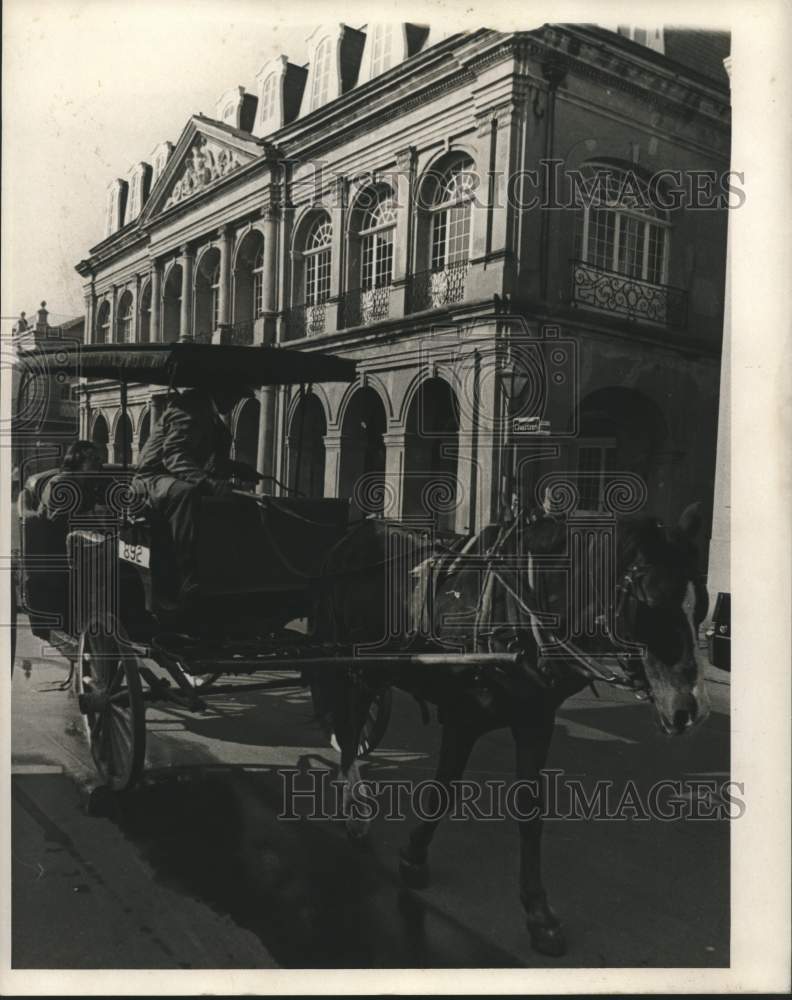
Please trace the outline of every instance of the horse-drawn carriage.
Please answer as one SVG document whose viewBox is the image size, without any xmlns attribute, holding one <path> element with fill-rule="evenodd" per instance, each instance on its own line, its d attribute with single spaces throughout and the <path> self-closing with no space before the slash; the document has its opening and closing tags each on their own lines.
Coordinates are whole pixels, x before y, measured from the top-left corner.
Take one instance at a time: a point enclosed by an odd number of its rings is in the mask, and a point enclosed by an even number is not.
<svg viewBox="0 0 792 1000">
<path fill-rule="evenodd" d="M 294 686 L 296 682 L 310 683 L 304 664 L 339 653 L 299 630 L 311 613 L 311 586 L 327 552 L 347 529 L 349 508 L 347 500 L 308 498 L 280 484 L 283 495 L 274 496 L 235 490 L 231 495 L 202 497 L 196 558 L 199 580 L 199 602 L 187 614 L 174 607 L 172 597 L 178 585 L 173 543 L 167 522 L 152 511 L 133 487 L 133 469 L 115 463 L 88 477 L 99 502 L 83 515 L 74 484 L 56 479 L 56 468 L 29 475 L 18 497 L 21 556 L 17 580 L 17 608 L 28 615 L 33 634 L 55 646 L 69 661 L 98 773 L 114 791 L 130 788 L 141 777 L 145 755 L 145 703 L 167 699 L 202 711 L 208 693 L 227 694 L 230 685 L 217 682 L 226 675 L 250 675 L 275 668 L 286 676 L 232 684 L 233 691 Z M 117 379 L 124 410 L 128 383 L 168 386 L 173 393 L 186 387 L 207 386 L 214 377 L 235 377 L 253 386 L 354 379 L 355 364 L 337 358 L 278 349 L 233 347 L 185 343 L 146 345 L 85 346 L 66 344 L 21 354 L 22 397 L 30 393 L 32 379 L 50 376 L 53 367 L 70 377 Z M 368 753 L 382 737 L 390 713 L 390 692 L 384 688 L 374 702 L 358 750 Z M 50 501 L 62 515 L 54 523 L 40 511 L 47 483 L 55 483 Z M 169 677 L 158 675 L 146 661 L 154 661 Z"/>
<path fill-rule="evenodd" d="M 556 708 L 595 679 L 627 688 L 651 702 L 666 733 L 682 734 L 706 716 L 706 696 L 696 649 L 696 631 L 707 609 L 693 542 L 699 518 L 691 507 L 672 528 L 651 517 L 613 518 L 607 527 L 614 546 L 597 558 L 575 562 L 567 524 L 517 511 L 510 523 L 488 526 L 464 545 L 437 550 L 410 527 L 372 518 L 350 527 L 345 500 L 304 498 L 282 488 L 279 496 L 240 493 L 203 500 L 198 550 L 200 610 L 187 620 L 172 616 L 173 552 L 167 531 L 130 487 L 130 469 L 106 469 L 104 513 L 93 512 L 84 524 L 76 514 L 56 552 L 37 511 L 46 474 L 28 482 L 21 496 L 22 602 L 35 634 L 55 643 L 72 662 L 81 709 L 97 768 L 113 790 L 124 790 L 139 780 L 145 759 L 145 702 L 171 699 L 199 711 L 210 693 L 312 684 L 328 711 L 341 753 L 341 773 L 353 802 L 357 759 L 381 738 L 389 710 L 389 684 L 437 705 L 443 726 L 437 780 L 447 788 L 462 775 L 476 739 L 490 728 L 510 727 L 517 747 L 517 777 L 535 785 L 546 760 Z M 129 382 L 180 387 L 206 384 L 214 377 L 235 375 L 254 386 L 353 380 L 354 363 L 311 352 L 182 343 L 59 348 L 58 368 L 67 375 L 118 380 L 123 406 Z M 521 849 L 520 893 L 534 948 L 557 956 L 565 947 L 559 923 L 546 901 L 539 864 L 540 818 L 520 819 Z M 427 856 L 437 820 L 417 825 L 401 857 L 400 872 L 409 885 L 424 885 L 428 877 Z M 571 626 L 575 619 L 595 623 L 600 648 L 592 651 Z M 395 604 L 412 603 L 412 615 L 395 614 L 403 629 L 395 634 L 383 617 Z M 543 554 L 565 570 L 541 586 Z M 46 353 L 30 351 L 33 372 L 49 374 Z M 217 683 L 227 673 L 252 676 L 244 685 Z M 285 673 L 286 678 L 255 680 L 261 671 Z M 307 630 L 289 626 L 297 618 L 309 620 Z M 153 672 L 147 660 L 164 669 L 167 678 Z"/>
</svg>

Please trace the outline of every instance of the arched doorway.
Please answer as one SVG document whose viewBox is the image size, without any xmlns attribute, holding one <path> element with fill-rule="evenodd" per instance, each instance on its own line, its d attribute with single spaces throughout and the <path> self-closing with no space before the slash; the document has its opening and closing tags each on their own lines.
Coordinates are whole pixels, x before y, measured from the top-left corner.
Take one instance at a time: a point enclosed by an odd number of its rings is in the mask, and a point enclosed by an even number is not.
<svg viewBox="0 0 792 1000">
<path fill-rule="evenodd" d="M 579 412 L 579 436 L 574 446 L 580 509 L 600 511 L 605 509 L 605 491 L 610 476 L 622 471 L 638 476 L 645 483 L 649 504 L 655 509 L 668 484 L 660 469 L 660 454 L 666 447 L 668 431 L 664 416 L 655 403 L 639 391 L 623 387 L 606 387 L 590 393 L 581 400 Z"/>
<path fill-rule="evenodd" d="M 97 447 L 102 457 L 103 462 L 108 462 L 108 454 L 109 432 L 107 422 L 103 416 L 100 414 L 95 417 L 91 434 L 91 440 Z"/>
<path fill-rule="evenodd" d="M 323 408 L 316 396 L 312 394 L 307 396 L 296 408 L 290 425 L 288 443 L 289 448 L 288 485 L 311 497 L 322 497 L 324 493 L 325 457 L 324 436 L 326 432 L 326 422 Z"/>
<path fill-rule="evenodd" d="M 340 463 L 339 496 L 352 498 L 352 512 L 363 515 L 383 513 L 384 493 L 380 485 L 384 482 L 385 462 L 385 447 L 383 437 L 386 427 L 386 412 L 379 395 L 371 388 L 365 387 L 357 390 L 349 401 L 342 424 L 342 441 Z"/>
<path fill-rule="evenodd" d="M 138 438 L 138 454 L 142 450 L 150 435 L 151 425 L 151 415 L 150 410 L 146 410 L 142 416 Z"/>
<path fill-rule="evenodd" d="M 131 420 L 127 414 L 121 414 L 117 422 L 114 435 L 114 462 L 123 465 L 130 465 L 132 460 L 132 450 L 133 430 Z"/>
<path fill-rule="evenodd" d="M 404 497 L 403 508 L 405 517 L 414 517 L 431 521 L 439 531 L 454 531 L 458 499 L 458 437 L 459 421 L 457 400 L 450 386 L 442 379 L 432 378 L 422 384 L 412 400 L 406 421 Z"/>
<path fill-rule="evenodd" d="M 180 322 L 182 287 L 182 267 L 175 263 L 168 272 L 163 289 L 163 342 L 173 342 L 179 340 L 180 330 Z"/>
<path fill-rule="evenodd" d="M 257 468 L 260 406 L 258 399 L 248 398 L 241 403 L 237 413 L 234 428 L 233 456 L 235 460 L 246 463 L 254 468 Z"/>
<path fill-rule="evenodd" d="M 214 247 L 207 250 L 200 258 L 196 266 L 195 283 L 195 303 L 194 340 L 202 342 L 211 342 L 213 332 L 217 329 L 219 323 L 220 285 L 220 251 Z"/>
</svg>

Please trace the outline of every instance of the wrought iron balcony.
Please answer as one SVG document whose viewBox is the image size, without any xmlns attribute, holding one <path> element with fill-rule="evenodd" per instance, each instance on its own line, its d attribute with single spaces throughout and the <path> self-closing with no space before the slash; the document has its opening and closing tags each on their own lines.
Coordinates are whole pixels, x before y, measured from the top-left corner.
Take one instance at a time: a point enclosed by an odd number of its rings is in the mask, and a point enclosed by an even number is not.
<svg viewBox="0 0 792 1000">
<path fill-rule="evenodd" d="M 369 324 L 389 317 L 391 285 L 383 285 L 378 287 L 365 290 L 361 289 L 346 292 L 342 300 L 341 317 L 341 326 L 345 328 Z"/>
<path fill-rule="evenodd" d="M 434 269 L 414 274 L 409 281 L 407 308 L 410 313 L 440 307 L 465 300 L 466 279 L 469 268 L 469 260 L 460 260 L 441 269 Z"/>
<path fill-rule="evenodd" d="M 640 320 L 676 328 L 684 328 L 687 320 L 687 294 L 684 290 L 665 285 L 657 284 L 601 268 L 575 259 L 573 263 L 573 276 L 572 299 L 574 303 L 625 316 L 631 319 Z"/>
<path fill-rule="evenodd" d="M 289 339 L 297 339 L 308 336 L 320 335 L 326 331 L 326 302 L 310 304 L 308 303 L 292 308 L 289 312 L 287 320 Z"/>
</svg>

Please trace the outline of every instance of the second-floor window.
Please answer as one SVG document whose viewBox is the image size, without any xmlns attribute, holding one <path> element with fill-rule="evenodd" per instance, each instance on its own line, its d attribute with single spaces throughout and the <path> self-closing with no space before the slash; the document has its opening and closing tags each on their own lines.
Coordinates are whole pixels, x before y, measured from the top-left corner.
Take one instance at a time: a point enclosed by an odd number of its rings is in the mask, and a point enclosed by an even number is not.
<svg viewBox="0 0 792 1000">
<path fill-rule="evenodd" d="M 361 245 L 361 289 L 366 290 L 391 284 L 392 279 L 394 251 L 394 236 L 396 221 L 395 209 L 391 194 L 382 192 L 378 197 L 377 203 L 364 214 L 359 234 Z"/>
<path fill-rule="evenodd" d="M 472 160 L 456 162 L 445 174 L 442 183 L 438 185 L 432 209 L 432 251 L 431 264 L 432 270 L 442 270 L 452 264 L 466 261 L 469 257 L 471 234 L 471 200 L 475 185 Z"/>
<path fill-rule="evenodd" d="M 133 302 L 131 294 L 128 292 L 123 295 L 119 304 L 118 329 L 118 341 L 121 343 L 131 343 L 133 339 L 133 327 L 134 319 Z"/>
<path fill-rule="evenodd" d="M 219 310 L 220 302 L 220 268 L 219 263 L 213 270 L 210 277 L 211 302 L 212 318 L 212 330 L 218 329 L 220 319 L 220 314 Z"/>
<path fill-rule="evenodd" d="M 593 197 L 590 204 L 585 205 L 578 211 L 577 254 L 582 263 L 654 284 L 666 284 L 667 280 L 670 226 L 661 211 L 652 207 L 647 186 L 633 174 L 610 166 L 592 165 L 584 171 Z"/>
<path fill-rule="evenodd" d="M 255 258 L 252 272 L 253 278 L 253 302 L 254 318 L 257 319 L 263 315 L 263 272 L 264 268 L 263 253 L 263 246 L 261 246 Z"/>
<path fill-rule="evenodd" d="M 304 254 L 305 276 L 305 302 L 309 305 L 316 305 L 326 301 L 330 295 L 332 226 L 327 218 L 319 218 L 313 225 L 308 235 Z"/>
<path fill-rule="evenodd" d="M 329 95 L 331 64 L 332 41 L 328 38 L 321 42 L 314 52 L 314 60 L 311 97 L 311 109 L 314 110 L 327 102 Z"/>
<path fill-rule="evenodd" d="M 105 301 L 101 305 L 97 314 L 96 329 L 96 343 L 103 344 L 110 342 L 110 308 L 109 303 Z"/>
</svg>

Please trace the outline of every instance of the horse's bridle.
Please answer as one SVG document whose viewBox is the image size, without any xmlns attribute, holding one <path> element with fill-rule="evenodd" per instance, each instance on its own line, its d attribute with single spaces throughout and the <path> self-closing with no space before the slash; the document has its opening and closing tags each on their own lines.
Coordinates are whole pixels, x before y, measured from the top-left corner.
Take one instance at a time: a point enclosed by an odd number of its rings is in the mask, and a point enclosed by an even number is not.
<svg viewBox="0 0 792 1000">
<path fill-rule="evenodd" d="M 650 605 L 643 580 L 651 569 L 649 564 L 632 563 L 617 584 L 613 616 L 614 628 L 610 627 L 607 610 L 596 617 L 614 648 L 614 653 L 607 659 L 616 661 L 617 670 L 599 663 L 599 657 L 587 653 L 569 640 L 561 639 L 538 621 L 542 611 L 527 604 L 524 598 L 509 588 L 512 597 L 528 615 L 532 622 L 532 630 L 539 646 L 557 650 L 563 654 L 564 661 L 569 663 L 590 683 L 598 681 L 630 691 L 640 700 L 652 700 L 651 689 L 646 678 L 639 652 L 624 652 L 624 642 L 616 636 L 632 636 L 638 605 Z M 488 554 L 486 577 L 495 572 L 496 563 L 507 557 L 502 548 L 511 533 L 513 526 L 505 532 L 500 532 Z M 479 637 L 511 638 L 509 649 L 514 650 L 519 642 L 520 630 L 510 632 L 500 627 L 490 631 L 476 630 Z M 545 682 L 554 683 L 552 668 L 545 664 L 538 668 Z M 486 581 L 481 592 L 486 590 Z M 540 643 L 539 636 L 545 641 Z"/>
</svg>

